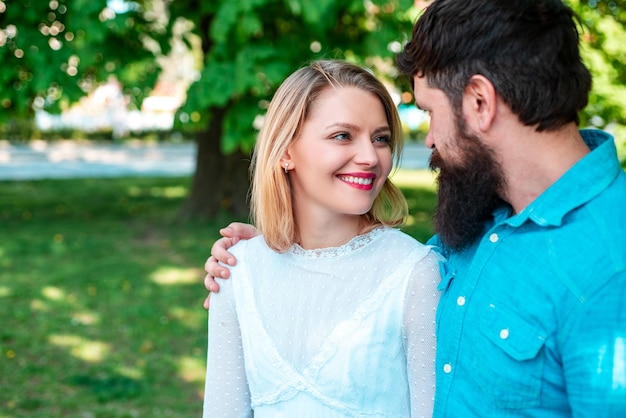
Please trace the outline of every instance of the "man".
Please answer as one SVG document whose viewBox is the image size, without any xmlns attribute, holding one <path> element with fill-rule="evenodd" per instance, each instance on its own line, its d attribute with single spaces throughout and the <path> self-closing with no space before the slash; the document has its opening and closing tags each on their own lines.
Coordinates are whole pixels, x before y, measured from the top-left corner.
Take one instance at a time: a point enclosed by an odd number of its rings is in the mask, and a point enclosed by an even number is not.
<svg viewBox="0 0 626 418">
<path fill-rule="evenodd" d="M 618 163 L 613 139 L 602 131 L 578 130 L 578 112 L 586 106 L 592 78 L 580 59 L 578 33 L 574 13 L 559 0 L 435 0 L 417 21 L 410 41 L 397 59 L 399 70 L 411 78 L 417 105 L 430 113 L 430 130 L 425 143 L 432 148 L 431 167 L 437 171 L 439 200 L 434 219 L 436 235 L 430 242 L 440 247 L 448 262 L 442 266 L 441 299 L 437 314 L 437 384 L 434 416 L 626 417 L 626 175 Z M 207 265 L 206 288 L 217 291 L 213 276 L 227 276 L 227 270 L 213 261 L 235 262 L 225 251 L 233 241 L 255 234 L 253 227 L 235 224 L 223 232 L 226 237 L 216 243 Z"/>
</svg>

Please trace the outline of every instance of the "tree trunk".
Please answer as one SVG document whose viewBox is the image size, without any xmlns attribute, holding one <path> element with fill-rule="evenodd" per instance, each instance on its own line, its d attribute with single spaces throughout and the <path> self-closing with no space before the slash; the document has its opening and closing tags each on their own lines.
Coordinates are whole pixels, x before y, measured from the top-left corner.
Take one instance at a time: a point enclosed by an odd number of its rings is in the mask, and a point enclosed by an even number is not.
<svg viewBox="0 0 626 418">
<path fill-rule="evenodd" d="M 222 211 L 226 211 L 231 215 L 238 217 L 248 216 L 249 212 L 249 206 L 247 200 L 250 182 L 249 177 L 249 170 L 250 156 L 239 150 L 229 155 L 223 155 L 220 148 L 223 120 L 228 108 L 219 109 L 215 108 L 211 109 L 211 119 L 206 130 L 196 133 L 197 148 L 196 157 L 196 168 L 190 193 L 179 214 L 183 219 L 196 218 L 212 218 Z"/>
</svg>

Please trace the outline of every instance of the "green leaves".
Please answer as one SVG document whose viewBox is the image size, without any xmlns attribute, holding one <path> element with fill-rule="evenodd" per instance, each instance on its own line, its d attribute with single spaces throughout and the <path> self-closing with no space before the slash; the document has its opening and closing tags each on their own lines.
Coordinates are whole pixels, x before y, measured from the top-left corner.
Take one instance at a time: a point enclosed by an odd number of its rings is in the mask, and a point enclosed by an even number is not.
<svg viewBox="0 0 626 418">
<path fill-rule="evenodd" d="M 304 0 L 300 1 L 302 10 L 302 17 L 304 22 L 309 25 L 319 25 L 322 29 L 331 27 L 336 23 L 326 17 L 332 16 L 333 12 L 333 8 L 337 6 L 337 2 L 333 0 L 328 0 L 308 1 Z"/>
<path fill-rule="evenodd" d="M 258 103 L 270 100 L 276 88 L 290 73 L 311 60 L 319 58 L 348 58 L 360 62 L 376 61 L 371 58 L 380 57 L 389 61 L 394 54 L 389 48 L 390 42 L 403 38 L 403 33 L 410 33 L 414 16 L 406 13 L 412 6 L 411 0 L 380 0 L 372 2 L 361 0 L 249 0 L 232 1 L 222 0 L 213 3 L 211 11 L 200 15 L 184 8 L 179 2 L 176 11 L 193 19 L 203 41 L 204 61 L 200 79 L 189 88 L 186 104 L 180 112 L 188 114 L 195 112 L 201 116 L 187 126 L 196 129 L 210 120 L 206 115 L 215 106 L 228 109 L 223 123 L 222 148 L 226 153 L 239 148 L 247 151 L 257 135 L 252 122 L 265 113 Z"/>
<path fill-rule="evenodd" d="M 190 110 L 202 109 L 214 106 L 225 106 L 232 95 L 235 87 L 233 81 L 234 63 L 220 63 L 216 62 L 207 64 L 202 72 L 200 79 L 190 87 L 187 103 L 192 102 L 193 106 L 185 106 Z"/>
<path fill-rule="evenodd" d="M 253 147 L 255 139 L 253 124 L 261 110 L 258 105 L 258 102 L 250 98 L 245 98 L 237 103 L 231 108 L 226 117 L 224 123 L 224 136 L 222 137 L 221 146 L 222 150 L 226 155 L 240 149 L 246 152 L 250 151 Z"/>
<path fill-rule="evenodd" d="M 114 74 L 129 88 L 128 93 L 138 104 L 146 86 L 153 87 L 156 76 L 155 56 L 144 47 L 143 37 L 151 37 L 161 44 L 166 33 L 144 17 L 142 7 L 119 15 L 107 8 L 107 0 L 1 1 L 3 6 L 0 13 L 0 29 L 3 33 L 15 31 L 15 35 L 0 42 L 0 58 L 3 64 L 0 68 L 0 80 L 4 81 L 0 93 L 0 102 L 3 110 L 0 114 L 0 122 L 31 117 L 33 112 L 32 104 L 35 97 L 42 97 L 47 110 L 58 110 L 62 102 L 71 103 L 79 100 L 85 93 L 85 88 Z M 142 6 L 150 0 L 137 0 L 132 3 Z"/>
<path fill-rule="evenodd" d="M 262 11 L 261 6 L 271 1 L 265 0 L 243 0 L 230 2 L 226 1 L 222 2 L 214 18 L 211 23 L 211 37 L 217 43 L 227 42 L 230 36 L 234 34 L 237 41 L 244 42 L 249 38 L 255 35 L 260 35 L 262 28 L 262 21 L 259 15 Z"/>
<path fill-rule="evenodd" d="M 583 125 L 591 125 L 601 128 L 610 127 L 616 124 L 626 126 L 626 45 L 623 41 L 626 37 L 626 2 L 622 1 L 607 2 L 603 1 L 579 0 L 568 1 L 581 19 L 583 27 L 581 38 L 583 58 L 593 75 L 593 86 L 588 105 L 581 115 Z"/>
</svg>

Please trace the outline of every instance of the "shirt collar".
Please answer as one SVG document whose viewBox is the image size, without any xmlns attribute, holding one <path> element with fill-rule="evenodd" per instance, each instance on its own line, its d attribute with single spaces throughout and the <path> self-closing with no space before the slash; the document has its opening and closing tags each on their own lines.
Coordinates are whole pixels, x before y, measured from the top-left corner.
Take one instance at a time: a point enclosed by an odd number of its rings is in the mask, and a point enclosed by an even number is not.
<svg viewBox="0 0 626 418">
<path fill-rule="evenodd" d="M 615 143 L 611 135 L 603 131 L 592 129 L 584 129 L 579 132 L 591 151 L 571 168 L 558 180 L 521 212 L 507 220 L 508 224 L 515 227 L 521 225 L 528 219 L 540 226 L 560 226 L 565 215 L 575 208 L 584 204 L 596 196 L 610 184 L 622 169 L 618 161 Z M 495 215 L 496 219 L 501 218 L 503 214 L 498 211 Z"/>
</svg>

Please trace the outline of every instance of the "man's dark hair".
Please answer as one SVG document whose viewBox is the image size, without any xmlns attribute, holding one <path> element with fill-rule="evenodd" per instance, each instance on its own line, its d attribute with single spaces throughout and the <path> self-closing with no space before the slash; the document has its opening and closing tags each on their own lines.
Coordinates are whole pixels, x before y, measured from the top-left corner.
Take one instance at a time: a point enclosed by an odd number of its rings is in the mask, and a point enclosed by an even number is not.
<svg viewBox="0 0 626 418">
<path fill-rule="evenodd" d="M 460 111 L 463 92 L 470 78 L 479 73 L 490 80 L 498 94 L 525 125 L 536 126 L 539 131 L 557 129 L 570 122 L 579 122 L 578 113 L 586 106 L 591 85 L 591 75 L 580 58 L 578 23 L 575 13 L 560 0 L 434 0 L 416 22 L 411 39 L 397 58 L 398 69 L 411 78 L 416 75 L 425 76 L 430 85 L 445 92 L 456 111 Z"/>
</svg>

